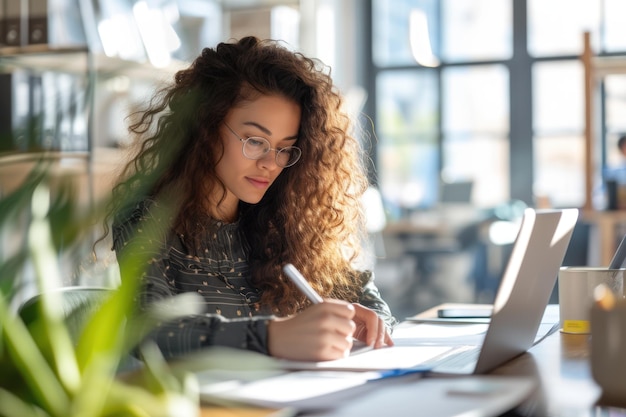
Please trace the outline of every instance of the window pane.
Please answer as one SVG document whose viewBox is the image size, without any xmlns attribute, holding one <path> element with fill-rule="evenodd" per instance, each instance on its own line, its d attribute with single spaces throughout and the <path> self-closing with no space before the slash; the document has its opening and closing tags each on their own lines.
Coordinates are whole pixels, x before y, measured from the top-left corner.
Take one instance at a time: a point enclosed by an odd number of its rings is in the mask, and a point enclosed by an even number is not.
<svg viewBox="0 0 626 417">
<path fill-rule="evenodd" d="M 605 9 L 604 13 L 605 25 L 604 40 L 603 44 L 605 50 L 609 52 L 616 51 L 622 51 L 626 50 L 626 26 L 625 22 L 626 10 L 626 2 L 623 0 L 604 0 L 604 5 Z"/>
<path fill-rule="evenodd" d="M 624 156 L 618 149 L 617 142 L 620 136 L 626 134 L 626 75 L 611 75 L 604 78 L 605 93 L 606 125 L 607 134 L 605 139 L 606 159 L 606 165 L 609 167 L 615 167 L 624 164 Z"/>
<path fill-rule="evenodd" d="M 584 157 L 584 140 L 582 136 L 541 136 L 537 135 L 534 139 L 534 151 L 535 183 L 533 187 L 534 195 L 538 197 L 547 197 L 554 207 L 579 207 L 583 205 L 585 198 Z"/>
<path fill-rule="evenodd" d="M 389 71 L 381 72 L 377 79 L 377 113 L 378 117 L 377 130 L 387 133 L 405 133 L 428 132 L 432 133 L 437 130 L 438 114 L 437 73 L 433 70 L 403 70 L 401 71 Z"/>
<path fill-rule="evenodd" d="M 616 131 L 626 133 L 626 75 L 612 75 L 604 77 L 606 99 L 605 103 L 606 107 L 606 119 L 607 129 L 610 131 Z"/>
<path fill-rule="evenodd" d="M 442 40 L 442 57 L 447 61 L 460 61 L 506 59 L 512 57 L 512 4 L 510 0 L 443 0 L 442 5 L 442 29 L 443 33 Z"/>
<path fill-rule="evenodd" d="M 396 209 L 397 215 L 401 210 L 431 205 L 436 198 L 438 183 L 438 151 L 437 147 L 438 121 L 437 74 L 432 70 L 416 70 L 412 71 L 392 71 L 382 72 L 377 79 L 377 114 L 376 129 L 379 142 L 378 147 L 378 168 L 381 192 L 390 210 Z"/>
<path fill-rule="evenodd" d="M 378 159 L 380 190 L 387 210 L 391 217 L 395 219 L 399 218 L 409 210 L 424 207 L 430 207 L 436 202 L 438 190 L 438 152 L 436 138 L 431 136 L 384 135 L 378 147 L 379 154 Z"/>
<path fill-rule="evenodd" d="M 533 81 L 533 121 L 535 132 L 540 135 L 553 134 L 561 134 L 565 132 L 579 134 L 584 128 L 584 79 L 582 64 L 578 61 L 561 61 L 557 62 L 544 62 L 535 64 L 532 69 Z"/>
<path fill-rule="evenodd" d="M 506 201 L 509 195 L 509 150 L 508 137 L 502 136 L 493 136 L 466 134 L 456 134 L 444 137 L 442 179 L 450 182 L 468 180 L 474 180 L 472 203 L 481 207 L 490 207 Z"/>
<path fill-rule="evenodd" d="M 482 132 L 508 133 L 509 125 L 509 101 L 508 70 L 503 65 L 484 65 L 486 66 L 454 67 L 446 68 L 442 73 L 442 83 L 443 95 L 442 99 L 443 111 L 443 129 L 445 133 L 470 131 Z"/>
<path fill-rule="evenodd" d="M 436 11 L 437 5 L 436 0 L 373 0 L 373 33 L 372 50 L 374 62 L 379 66 L 415 65 L 416 61 L 412 57 L 409 33 L 409 17 L 412 10 L 418 9 L 425 13 L 428 24 L 428 32 L 432 50 L 437 52 L 438 46 Z"/>
<path fill-rule="evenodd" d="M 442 178 L 446 181 L 474 180 L 473 203 L 479 206 L 490 206 L 507 200 L 509 193 L 509 151 L 508 142 L 509 120 L 509 100 L 508 71 L 503 65 L 485 65 L 479 66 L 446 68 L 442 73 L 443 152 L 443 161 Z"/>
<path fill-rule="evenodd" d="M 565 55 L 577 55 L 582 53 L 583 47 L 583 32 L 588 31 L 592 32 L 591 40 L 597 52 L 599 43 L 599 34 L 600 8 L 601 2 L 597 0 L 528 0 L 528 49 L 530 54 L 534 56 Z M 619 24 L 623 27 L 623 21 Z"/>
</svg>

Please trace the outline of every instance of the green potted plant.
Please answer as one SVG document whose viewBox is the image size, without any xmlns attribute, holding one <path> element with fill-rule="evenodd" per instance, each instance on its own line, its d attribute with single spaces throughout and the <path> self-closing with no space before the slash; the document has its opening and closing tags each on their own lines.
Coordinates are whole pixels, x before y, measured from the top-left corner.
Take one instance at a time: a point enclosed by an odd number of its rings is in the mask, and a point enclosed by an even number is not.
<svg viewBox="0 0 626 417">
<path fill-rule="evenodd" d="M 141 347 L 142 361 L 138 369 L 120 374 L 120 365 L 150 328 L 152 317 L 137 317 L 131 314 L 137 282 L 132 280 L 106 292 L 98 300 L 97 307 L 84 312 L 78 331 L 71 331 L 67 314 L 63 309 L 63 295 L 54 289 L 62 285 L 59 257 L 88 241 L 93 233 L 93 225 L 101 216 L 105 202 L 99 202 L 85 209 L 79 209 L 71 183 L 54 184 L 54 193 L 49 192 L 52 184 L 46 168 L 40 167 L 32 172 L 21 187 L 0 200 L 0 232 L 25 219 L 23 226 L 25 237 L 22 244 L 0 263 L 0 416 L 12 417 L 171 416 L 195 416 L 200 413 L 196 379 L 188 373 L 168 367 L 156 348 L 148 344 Z M 26 317 L 10 305 L 25 270 L 32 270 L 40 295 Z M 146 259 L 136 258 L 120 260 L 119 268 L 139 272 Z M 182 302 L 176 314 L 189 314 L 189 303 Z"/>
</svg>

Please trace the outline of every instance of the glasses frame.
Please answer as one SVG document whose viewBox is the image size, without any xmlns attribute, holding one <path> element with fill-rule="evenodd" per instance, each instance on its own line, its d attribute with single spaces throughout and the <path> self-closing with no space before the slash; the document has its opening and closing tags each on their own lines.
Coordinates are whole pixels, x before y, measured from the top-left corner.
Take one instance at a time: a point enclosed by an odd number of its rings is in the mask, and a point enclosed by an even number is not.
<svg viewBox="0 0 626 417">
<path fill-rule="evenodd" d="M 276 148 L 272 148 L 269 140 L 261 136 L 250 136 L 246 138 L 243 138 L 236 133 L 225 121 L 224 124 L 233 135 L 242 142 L 242 153 L 245 158 L 252 160 L 258 160 L 262 159 L 271 151 L 275 151 L 275 161 L 278 166 L 282 168 L 287 168 L 292 166 L 296 164 L 300 159 L 302 155 L 302 151 L 299 147 L 295 146 L 289 146 L 278 149 Z M 247 155 L 245 150 L 247 142 L 252 139 L 258 141 L 263 142 L 267 145 L 266 150 L 263 154 L 256 158 Z M 279 154 L 286 150 L 295 150 L 299 153 L 296 159 L 287 165 L 283 165 L 278 161 Z"/>
</svg>

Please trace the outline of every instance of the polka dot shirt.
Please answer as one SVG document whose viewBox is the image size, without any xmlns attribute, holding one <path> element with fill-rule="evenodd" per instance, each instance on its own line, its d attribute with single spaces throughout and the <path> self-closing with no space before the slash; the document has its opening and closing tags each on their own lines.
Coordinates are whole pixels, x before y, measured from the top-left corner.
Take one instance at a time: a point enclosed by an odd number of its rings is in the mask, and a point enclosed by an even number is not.
<svg viewBox="0 0 626 417">
<path fill-rule="evenodd" d="M 123 222 L 114 222 L 113 229 L 114 248 L 119 256 L 131 242 L 144 239 L 142 244 L 133 248 L 141 247 L 150 261 L 148 267 L 143 275 L 141 290 L 138 295 L 138 304 L 144 308 L 159 300 L 168 300 L 180 293 L 197 292 L 202 314 L 185 316 L 178 319 L 159 323 L 150 336 L 159 346 L 165 357 L 172 357 L 198 350 L 204 347 L 217 345 L 251 350 L 267 354 L 267 321 L 273 317 L 268 308 L 259 307 L 259 291 L 249 283 L 250 270 L 247 260 L 247 246 L 237 223 L 228 224 L 214 220 L 216 228 L 205 236 L 207 244 L 199 256 L 190 255 L 184 244 L 184 237 L 176 234 L 161 225 L 156 214 L 159 205 L 151 200 L 139 204 Z M 371 280 L 364 290 L 361 303 L 373 309 L 392 327 L 396 322 Z"/>
</svg>

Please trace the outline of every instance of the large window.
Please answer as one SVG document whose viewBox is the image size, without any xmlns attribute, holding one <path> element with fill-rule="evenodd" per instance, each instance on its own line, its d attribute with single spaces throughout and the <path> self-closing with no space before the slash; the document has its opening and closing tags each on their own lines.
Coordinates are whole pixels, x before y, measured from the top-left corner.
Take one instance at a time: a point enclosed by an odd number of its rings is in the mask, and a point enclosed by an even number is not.
<svg viewBox="0 0 626 417">
<path fill-rule="evenodd" d="M 528 0 L 528 50 L 532 59 L 532 92 L 534 153 L 533 157 L 535 180 L 533 187 L 534 195 L 547 197 L 555 206 L 582 206 L 585 200 L 584 151 L 584 70 L 579 57 L 583 49 L 583 33 L 589 30 L 595 54 L 626 53 L 626 27 L 623 23 L 623 18 L 626 14 L 626 3 L 621 0 Z M 626 105 L 626 91 L 623 84 L 624 76 L 606 78 L 602 96 L 592 98 L 602 102 L 605 114 L 599 116 L 601 122 L 596 135 L 601 140 L 597 150 L 600 155 L 599 166 L 606 166 L 619 162 L 620 158 L 616 144 L 620 131 L 625 133 Z M 602 195 L 601 172 L 596 172 L 595 177 L 595 192 L 593 198 L 596 208 L 602 208 L 605 203 Z M 559 30 L 554 30 L 554 21 L 559 21 Z"/>
<path fill-rule="evenodd" d="M 460 62 L 509 59 L 512 55 L 512 5 L 510 0 L 442 0 L 441 5 L 441 26 L 442 35 L 441 56 L 445 62 Z"/>
<path fill-rule="evenodd" d="M 442 129 L 443 135 L 442 148 L 443 152 L 441 178 L 443 182 L 452 182 L 473 181 L 473 199 L 478 205 L 491 206 L 506 200 L 509 194 L 509 176 L 508 145 L 509 117 L 508 70 L 503 65 L 482 65 L 478 66 L 459 66 L 449 67 L 442 70 Z"/>
<path fill-rule="evenodd" d="M 382 194 L 391 212 L 398 213 L 431 206 L 438 202 L 441 182 L 473 181 L 473 202 L 480 205 L 493 205 L 507 199 L 509 192 L 508 134 L 509 126 L 509 76 L 507 66 L 492 61 L 504 61 L 512 56 L 511 2 L 504 0 L 446 0 L 442 1 L 412 0 L 393 1 L 373 0 L 374 61 L 378 70 L 376 80 L 377 112 L 376 123 L 379 140 L 378 171 Z M 418 56 L 425 50 L 430 51 L 434 57 Z"/>
<path fill-rule="evenodd" d="M 491 206 L 513 199 L 521 199 L 532 206 L 539 197 L 555 206 L 581 206 L 584 202 L 584 76 L 581 58 L 584 31 L 590 31 L 595 53 L 601 55 L 626 54 L 626 27 L 623 23 L 626 7 L 624 0 L 535 0 L 372 0 L 373 72 L 376 91 L 377 174 L 384 199 L 392 215 L 431 206 L 439 201 L 441 182 L 470 181 L 474 183 L 472 202 L 478 206 Z M 619 162 L 616 140 L 626 130 L 626 76 L 617 75 L 604 78 L 601 99 L 602 166 Z"/>
<path fill-rule="evenodd" d="M 377 128 L 379 139 L 378 152 L 379 158 L 380 184 L 386 198 L 396 210 L 434 203 L 436 182 L 431 179 L 437 177 L 439 168 L 437 164 L 438 156 L 438 95 L 436 89 L 436 73 L 428 70 L 419 71 L 399 71 L 381 74 L 377 82 Z"/>
<path fill-rule="evenodd" d="M 553 204 L 582 206 L 585 196 L 584 180 L 584 115 L 583 66 L 578 60 L 539 62 L 533 65 L 533 92 L 534 173 L 533 194 L 548 198 Z"/>
</svg>

